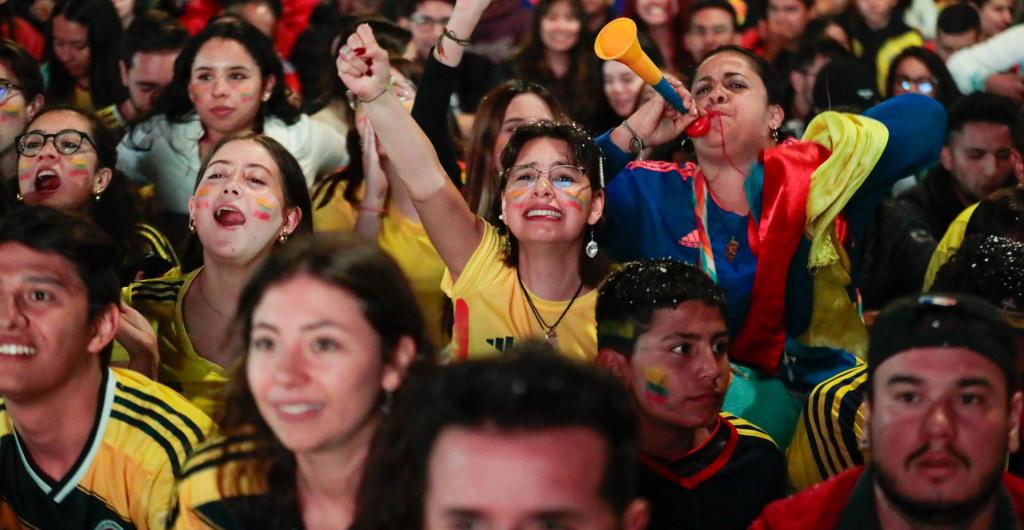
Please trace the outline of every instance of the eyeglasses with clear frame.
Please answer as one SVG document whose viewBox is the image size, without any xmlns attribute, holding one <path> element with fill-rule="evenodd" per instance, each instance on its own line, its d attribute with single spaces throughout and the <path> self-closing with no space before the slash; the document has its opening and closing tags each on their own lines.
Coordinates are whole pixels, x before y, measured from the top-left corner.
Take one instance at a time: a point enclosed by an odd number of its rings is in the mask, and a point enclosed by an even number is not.
<svg viewBox="0 0 1024 530">
<path fill-rule="evenodd" d="M 905 92 L 913 92 L 928 95 L 932 94 L 935 90 L 938 83 L 935 78 L 926 78 L 914 79 L 899 77 L 896 80 L 898 86 Z"/>
<path fill-rule="evenodd" d="M 39 154 L 44 147 L 47 139 L 51 139 L 56 150 L 63 155 L 69 155 L 78 151 L 83 143 L 87 140 L 95 150 L 95 145 L 87 133 L 72 129 L 67 129 L 51 134 L 46 134 L 38 132 L 31 132 L 20 135 L 16 138 L 16 149 L 19 154 L 28 157 L 33 157 Z"/>
<path fill-rule="evenodd" d="M 579 191 L 591 185 L 585 176 L 585 168 L 569 164 L 557 165 L 545 170 L 537 168 L 535 163 L 511 166 L 506 171 L 506 188 L 510 190 L 520 189 L 525 190 L 533 189 L 543 176 L 554 189 L 562 191 Z"/>
</svg>

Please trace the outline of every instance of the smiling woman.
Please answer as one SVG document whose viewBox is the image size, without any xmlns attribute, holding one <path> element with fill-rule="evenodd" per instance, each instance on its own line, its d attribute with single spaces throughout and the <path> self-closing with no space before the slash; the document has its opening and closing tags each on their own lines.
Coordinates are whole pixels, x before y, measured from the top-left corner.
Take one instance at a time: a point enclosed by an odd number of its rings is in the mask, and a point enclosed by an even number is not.
<svg viewBox="0 0 1024 530">
<path fill-rule="evenodd" d="M 282 65 L 268 38 L 246 22 L 227 20 L 213 23 L 187 42 L 176 62 L 173 80 L 157 102 L 154 117 L 134 127 L 119 144 L 119 166 L 134 182 L 155 184 L 157 205 L 171 223 L 183 228 L 192 183 L 182 175 L 194 175 L 199 168 L 200 162 L 221 139 L 235 132 L 252 131 L 264 134 L 280 142 L 297 159 L 308 187 L 318 177 L 346 164 L 345 140 L 339 133 L 301 113 L 287 102 Z"/>
<path fill-rule="evenodd" d="M 231 345 L 240 360 L 234 372 L 220 426 L 225 436 L 197 450 L 186 464 L 179 486 L 177 519 L 168 528 L 347 528 L 354 516 L 356 489 L 363 475 L 363 465 L 382 414 L 386 414 L 391 394 L 401 385 L 409 364 L 432 353 L 414 297 L 398 266 L 374 244 L 336 235 L 320 235 L 298 241 L 269 259 L 242 291 L 234 328 L 240 332 Z"/>
<path fill-rule="evenodd" d="M 498 355 L 522 338 L 545 336 L 567 355 L 588 360 L 596 354 L 596 328 L 593 315 L 596 293 L 594 289 L 607 270 L 597 253 L 596 245 L 586 244 L 603 212 L 604 197 L 600 152 L 587 134 L 575 125 L 542 121 L 521 126 L 514 131 L 502 155 L 501 195 L 495 197 L 494 211 L 501 211 L 499 228 L 476 216 L 445 173 L 429 141 L 395 95 L 387 89 L 390 73 L 386 53 L 377 43 L 369 26 L 361 25 L 337 58 L 340 78 L 353 93 L 381 141 L 385 145 L 434 246 L 448 269 L 442 287 L 454 302 L 453 348 L 455 357 Z"/>
<path fill-rule="evenodd" d="M 145 337 L 153 332 L 146 325 L 119 330 L 118 340 L 125 349 L 117 359 L 159 359 L 158 379 L 181 392 L 203 410 L 214 415 L 220 402 L 220 390 L 228 379 L 227 367 L 234 360 L 235 352 L 224 347 L 239 293 L 251 275 L 270 254 L 275 244 L 286 242 L 292 234 L 310 233 L 312 229 L 310 201 L 301 170 L 294 158 L 278 143 L 269 137 L 248 132 L 228 136 L 215 146 L 205 159 L 189 204 L 189 227 L 195 234 L 202 249 L 202 266 L 187 273 L 133 284 L 123 292 L 124 299 L 150 321 L 158 342 L 158 352 Z"/>
</svg>

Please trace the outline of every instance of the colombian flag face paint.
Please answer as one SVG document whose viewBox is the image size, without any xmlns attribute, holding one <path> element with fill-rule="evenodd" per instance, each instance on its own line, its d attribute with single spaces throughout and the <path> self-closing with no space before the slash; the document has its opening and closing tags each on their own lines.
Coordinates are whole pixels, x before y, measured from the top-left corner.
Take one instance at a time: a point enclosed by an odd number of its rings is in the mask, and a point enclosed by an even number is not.
<svg viewBox="0 0 1024 530">
<path fill-rule="evenodd" d="M 660 367 L 650 367 L 646 369 L 645 399 L 650 402 L 655 404 L 664 406 L 667 402 L 668 394 L 668 390 L 663 386 L 666 378 L 665 370 Z"/>
</svg>

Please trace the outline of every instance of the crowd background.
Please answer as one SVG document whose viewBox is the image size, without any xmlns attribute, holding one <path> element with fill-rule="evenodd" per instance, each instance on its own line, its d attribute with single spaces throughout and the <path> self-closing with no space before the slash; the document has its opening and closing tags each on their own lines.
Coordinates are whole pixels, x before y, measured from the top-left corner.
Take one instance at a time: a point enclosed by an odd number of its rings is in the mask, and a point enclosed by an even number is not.
<svg viewBox="0 0 1024 530">
<path fill-rule="evenodd" d="M 180 393 L 223 431 L 178 473 L 178 525 L 203 525 L 220 513 L 187 510 L 229 497 L 276 494 L 266 509 L 275 528 L 338 520 L 381 529 L 397 522 L 357 517 L 355 506 L 387 489 L 379 472 L 360 486 L 364 462 L 388 461 L 372 440 L 379 422 L 396 438 L 386 412 L 409 367 L 502 356 L 528 338 L 544 338 L 564 356 L 608 369 L 635 391 L 642 436 L 686 434 L 671 452 L 644 449 L 660 476 L 688 484 L 678 456 L 731 429 L 747 452 L 698 455 L 731 466 L 682 508 L 654 510 L 653 528 L 670 527 L 681 517 L 697 527 L 744 528 L 767 502 L 862 464 L 863 404 L 869 330 L 878 312 L 896 299 L 932 290 L 969 292 L 992 303 L 1018 330 L 1018 359 L 1024 358 L 1024 281 L 1020 281 L 1024 251 L 1024 5 L 1010 0 L 338 0 L 6 0 L 0 11 L 0 215 L 18 218 L 25 206 L 46 206 L 86 219 L 114 239 L 121 293 L 111 366 L 145 375 Z M 712 323 L 714 361 L 686 377 L 713 378 L 714 414 L 689 416 L 650 409 L 673 380 L 655 363 L 641 370 L 641 336 L 654 329 L 655 312 L 700 302 L 705 312 L 687 307 L 685 322 Z M 674 110 L 625 65 L 597 60 L 593 42 L 604 24 L 621 15 L 637 22 L 639 44 L 680 93 L 688 112 Z M 291 405 L 286 415 L 337 413 L 338 424 L 295 429 L 273 414 L 275 389 L 300 380 L 338 394 L 318 405 Z M 306 346 L 317 354 L 352 343 L 364 355 L 341 362 L 280 348 L 336 313 L 347 322 L 330 341 L 320 336 Z M 727 517 L 715 500 L 736 486 L 729 474 L 759 476 L 763 486 Z M 684 131 L 697 117 L 712 118 L 709 134 L 690 138 Z M 253 528 L 262 513 L 252 508 L 233 524 Z M 624 263 L 669 258 L 657 271 Z M 660 295 L 643 314 L 621 309 Z M 667 492 L 655 507 L 683 503 Z M 649 476 L 640 488 L 667 489 Z M 392 439 L 396 454 L 411 449 Z"/>
</svg>

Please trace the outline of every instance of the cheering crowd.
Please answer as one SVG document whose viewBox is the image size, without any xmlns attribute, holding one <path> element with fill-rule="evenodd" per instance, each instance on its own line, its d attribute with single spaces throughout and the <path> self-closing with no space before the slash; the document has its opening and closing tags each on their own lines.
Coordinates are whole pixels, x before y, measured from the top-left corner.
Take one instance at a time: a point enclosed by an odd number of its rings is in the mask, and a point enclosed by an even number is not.
<svg viewBox="0 0 1024 530">
<path fill-rule="evenodd" d="M 1024 396 L 1024 7 L 1012 0 L 7 0 L 0 7 L 0 529 L 624 529 L 629 530 L 1024 529 L 1024 457 L 1018 457 Z M 658 67 L 683 106 L 672 105 L 625 62 L 598 60 L 599 31 L 618 16 L 636 22 L 636 46 Z"/>
</svg>

